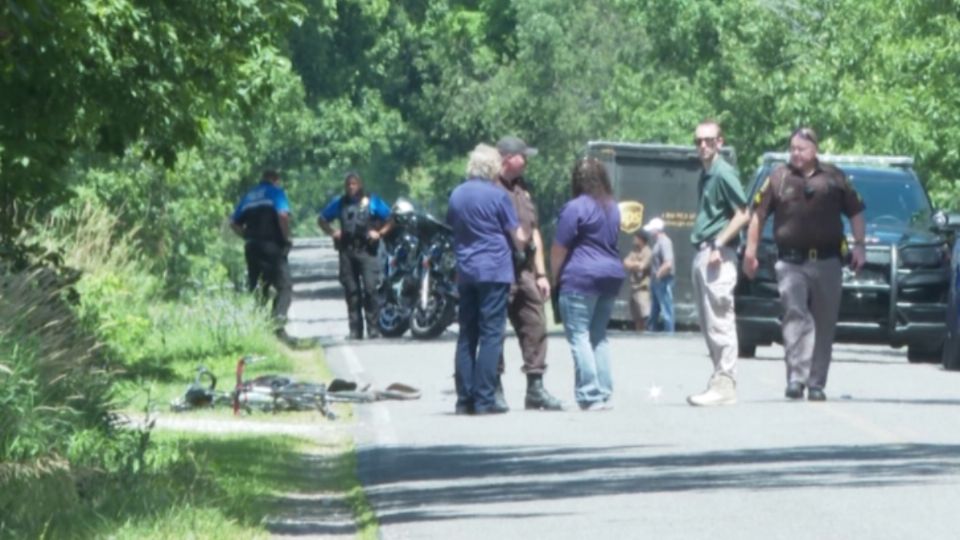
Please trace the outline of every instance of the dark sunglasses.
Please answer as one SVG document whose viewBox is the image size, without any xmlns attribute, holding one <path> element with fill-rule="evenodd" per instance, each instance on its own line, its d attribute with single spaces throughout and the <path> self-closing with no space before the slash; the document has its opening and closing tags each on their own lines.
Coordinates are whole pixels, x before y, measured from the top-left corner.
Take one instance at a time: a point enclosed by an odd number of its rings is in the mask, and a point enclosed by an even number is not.
<svg viewBox="0 0 960 540">
<path fill-rule="evenodd" d="M 712 146 L 718 141 L 718 137 L 710 137 L 698 138 L 694 137 L 694 145 L 699 147 L 702 143 L 706 143 Z"/>
</svg>

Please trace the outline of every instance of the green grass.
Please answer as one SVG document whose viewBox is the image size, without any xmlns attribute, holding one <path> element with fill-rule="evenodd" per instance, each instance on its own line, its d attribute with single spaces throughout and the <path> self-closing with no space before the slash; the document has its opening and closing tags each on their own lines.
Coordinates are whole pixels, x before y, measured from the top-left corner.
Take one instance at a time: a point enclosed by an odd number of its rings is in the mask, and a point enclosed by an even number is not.
<svg viewBox="0 0 960 540">
<path fill-rule="evenodd" d="M 188 455 L 197 463 L 199 472 L 193 483 L 184 483 L 179 497 L 151 501 L 151 509 L 142 508 L 117 526 L 115 522 L 106 523 L 99 533 L 120 539 L 163 538 L 259 538 L 267 535 L 266 519 L 284 515 L 284 494 L 325 494 L 342 499 L 343 510 L 353 514 L 358 538 L 377 538 L 376 520 L 356 477 L 356 460 L 352 445 L 346 437 L 320 444 L 301 439 L 278 436 L 265 437 L 192 435 L 175 433 L 157 433 L 158 443 Z M 311 519 L 322 518 L 324 506 L 317 505 Z"/>
<path fill-rule="evenodd" d="M 6 284 L 0 294 L 0 437 L 0 538 L 257 538 L 267 536 L 267 516 L 282 515 L 291 502 L 284 494 L 309 494 L 340 501 L 338 521 L 356 521 L 359 537 L 375 538 L 377 525 L 356 476 L 356 460 L 348 436 L 334 427 L 326 441 L 310 441 L 276 435 L 221 435 L 115 429 L 103 421 L 114 408 L 138 418 L 147 409 L 168 413 L 170 401 L 182 395 L 201 365 L 218 376 L 218 390 L 233 390 L 237 358 L 248 354 L 265 358 L 246 368 L 245 378 L 265 373 L 289 374 L 302 381 L 328 382 L 331 377 L 320 349 L 292 350 L 274 338 L 269 312 L 247 294 L 236 294 L 229 288 L 199 288 L 181 292 L 175 299 L 162 294 L 162 278 L 150 274 L 130 233 L 121 231 L 108 212 L 89 210 L 39 230 L 69 265 L 84 271 L 70 296 L 80 302 L 61 300 L 62 290 L 51 285 L 36 287 L 36 277 L 0 274 Z M 273 414 L 253 413 L 255 421 L 326 422 L 316 412 Z M 183 413 L 183 417 L 232 416 L 229 406 L 216 410 Z M 338 403 L 339 425 L 350 419 L 352 408 Z M 323 512 L 326 505 L 309 505 L 310 513 Z M 229 419 L 242 432 L 245 418 Z"/>
</svg>

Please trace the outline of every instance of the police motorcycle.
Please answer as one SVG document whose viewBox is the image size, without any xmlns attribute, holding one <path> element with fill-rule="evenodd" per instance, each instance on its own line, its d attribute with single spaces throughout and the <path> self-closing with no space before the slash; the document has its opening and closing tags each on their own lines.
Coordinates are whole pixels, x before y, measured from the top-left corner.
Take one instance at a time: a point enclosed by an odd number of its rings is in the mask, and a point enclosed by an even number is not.
<svg viewBox="0 0 960 540">
<path fill-rule="evenodd" d="M 378 322 L 382 335 L 389 337 L 399 337 L 409 329 L 414 338 L 429 339 L 439 336 L 456 318 L 457 293 L 455 282 L 455 256 L 453 250 L 452 230 L 429 213 L 419 212 L 409 200 L 400 197 L 392 209 L 394 228 L 383 241 L 386 255 L 379 289 L 380 307 Z"/>
<path fill-rule="evenodd" d="M 385 255 L 378 293 L 380 304 L 378 323 L 381 333 L 385 337 L 399 337 L 408 330 L 419 281 L 419 266 L 420 240 L 415 231 L 416 212 L 412 202 L 400 197 L 391 209 L 394 226 L 389 234 L 382 239 Z"/>
<path fill-rule="evenodd" d="M 410 321 L 411 334 L 417 339 L 431 339 L 440 335 L 455 320 L 458 301 L 458 293 L 456 285 L 456 260 L 453 244 L 453 236 L 451 228 L 430 214 L 422 214 L 418 219 L 418 227 L 421 233 L 421 245 L 418 296 Z"/>
</svg>

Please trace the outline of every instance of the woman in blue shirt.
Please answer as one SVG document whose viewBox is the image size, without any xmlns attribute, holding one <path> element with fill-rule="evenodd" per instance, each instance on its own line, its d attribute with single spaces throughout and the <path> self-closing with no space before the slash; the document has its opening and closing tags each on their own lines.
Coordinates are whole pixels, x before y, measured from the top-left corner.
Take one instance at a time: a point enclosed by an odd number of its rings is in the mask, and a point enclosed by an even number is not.
<svg viewBox="0 0 960 540">
<path fill-rule="evenodd" d="M 565 332 L 575 363 L 575 398 L 582 410 L 605 410 L 611 408 L 612 385 L 609 348 L 606 331 L 614 303 L 625 276 L 617 245 L 621 215 L 613 196 L 609 178 L 602 163 L 592 158 L 585 158 L 575 164 L 572 174 L 572 199 L 561 208 L 551 253 L 551 263 L 555 286 L 559 291 L 559 305 Z"/>
</svg>

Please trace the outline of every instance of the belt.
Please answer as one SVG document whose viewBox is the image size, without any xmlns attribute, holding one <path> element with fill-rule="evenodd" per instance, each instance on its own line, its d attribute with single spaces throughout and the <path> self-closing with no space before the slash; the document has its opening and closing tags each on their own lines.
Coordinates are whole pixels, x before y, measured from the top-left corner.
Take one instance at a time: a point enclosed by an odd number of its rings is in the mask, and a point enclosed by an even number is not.
<svg viewBox="0 0 960 540">
<path fill-rule="evenodd" d="M 715 238 L 712 238 L 701 242 L 697 244 L 693 244 L 694 248 L 698 250 L 703 250 L 712 247 Z M 734 238 L 724 245 L 719 247 L 724 248 L 728 248 L 732 249 L 737 250 L 739 246 L 739 238 Z"/>
<path fill-rule="evenodd" d="M 839 248 L 821 249 L 814 248 L 806 249 L 786 248 L 778 247 L 778 258 L 783 261 L 796 264 L 800 264 L 808 261 L 812 261 L 836 258 L 841 257 L 841 252 Z"/>
</svg>

